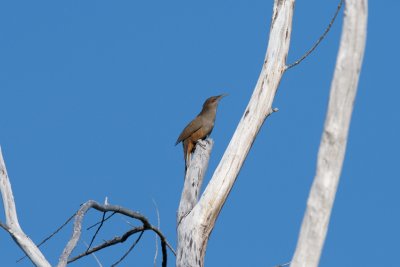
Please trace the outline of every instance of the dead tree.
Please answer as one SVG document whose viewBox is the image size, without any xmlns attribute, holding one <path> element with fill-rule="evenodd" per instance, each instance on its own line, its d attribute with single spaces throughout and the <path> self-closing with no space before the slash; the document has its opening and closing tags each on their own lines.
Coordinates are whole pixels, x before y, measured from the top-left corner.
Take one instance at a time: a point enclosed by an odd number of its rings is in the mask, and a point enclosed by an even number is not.
<svg viewBox="0 0 400 267">
<path fill-rule="evenodd" d="M 207 150 L 197 159 L 195 154 L 186 176 L 184 189 L 189 191 L 183 191 L 180 206 L 186 208 L 178 211 L 178 241 L 176 267 L 204 266 L 204 258 L 208 239 L 221 209 L 225 202 L 259 130 L 267 117 L 273 113 L 272 103 L 283 74 L 286 69 L 286 59 L 288 54 L 292 27 L 292 22 L 295 0 L 276 0 L 274 4 L 268 46 L 263 66 L 257 83 L 248 105 L 224 154 L 203 194 L 197 202 L 197 194 L 200 190 L 196 181 L 202 180 L 202 176 L 205 171 L 197 170 L 199 165 L 207 166 Z M 196 163 L 203 158 L 204 162 Z M 197 151 L 202 146 L 197 146 Z M 211 149 L 211 145 L 205 147 Z M 193 195 L 187 197 L 188 193 Z"/>
<path fill-rule="evenodd" d="M 197 147 L 185 178 L 184 187 L 178 213 L 178 241 L 176 267 L 204 266 L 204 258 L 208 240 L 217 218 L 229 194 L 247 155 L 265 119 L 275 111 L 272 107 L 273 101 L 282 76 L 287 69 L 296 65 L 308 55 L 322 39 L 318 40 L 317 44 L 298 61 L 293 64 L 286 65 L 292 27 L 292 20 L 295 0 L 275 0 L 274 5 L 267 51 L 259 78 L 249 103 L 224 154 L 204 192 L 199 199 L 200 189 L 212 146 L 212 141 L 208 141 Z M 318 158 L 316 177 L 311 191 L 297 249 L 291 266 L 317 266 L 328 226 L 329 218 L 340 174 L 346 146 L 347 136 L 364 51 L 366 30 L 367 0 L 345 0 L 346 5 L 341 43 L 331 90 L 329 106 Z"/>
<path fill-rule="evenodd" d="M 295 0 L 275 0 L 274 5 L 267 51 L 259 78 L 249 103 L 226 150 L 209 183 L 200 197 L 201 186 L 213 144 L 212 140 L 199 141 L 202 145 L 197 147 L 187 171 L 177 217 L 178 244 L 176 262 L 177 267 L 204 266 L 204 258 L 209 237 L 221 210 L 232 188 L 247 155 L 258 133 L 266 118 L 277 110 L 271 107 L 282 76 L 287 69 L 298 64 L 314 49 L 316 45 L 299 60 L 290 65 L 286 64 L 290 41 Z M 348 130 L 361 67 L 365 44 L 367 17 L 367 0 L 345 0 L 346 5 L 341 42 L 331 89 L 329 105 L 318 157 L 316 176 L 310 194 L 297 247 L 291 265 L 312 267 L 318 265 L 329 222 L 330 215 L 339 179 L 346 147 Z M 167 264 L 167 246 L 173 251 L 159 229 L 151 225 L 145 217 L 138 213 L 122 207 L 108 204 L 100 204 L 94 201 L 85 202 L 74 216 L 75 220 L 72 236 L 59 259 L 58 266 L 65 266 L 70 262 L 111 245 L 122 242 L 134 234 L 149 230 L 155 232 L 160 237 L 163 256 L 163 267 Z M 119 213 L 142 222 L 142 226 L 135 227 L 121 236 L 106 241 L 70 259 L 71 253 L 80 237 L 83 217 L 90 208 L 104 213 L 98 230 L 106 219 L 105 212 Z M 39 249 L 22 230 L 19 224 L 11 186 L 0 149 L 0 186 L 6 218 L 6 223 L 0 222 L 0 226 L 7 231 L 35 265 L 44 267 L 51 266 Z"/>
</svg>

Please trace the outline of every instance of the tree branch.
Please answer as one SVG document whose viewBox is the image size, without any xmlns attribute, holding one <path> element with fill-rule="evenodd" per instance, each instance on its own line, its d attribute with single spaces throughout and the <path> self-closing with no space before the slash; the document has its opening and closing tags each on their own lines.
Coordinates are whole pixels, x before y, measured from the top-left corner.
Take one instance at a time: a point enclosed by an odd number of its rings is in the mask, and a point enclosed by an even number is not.
<svg viewBox="0 0 400 267">
<path fill-rule="evenodd" d="M 68 260 L 68 264 L 73 262 L 81 258 L 103 249 L 111 246 L 116 244 L 125 242 L 130 236 L 135 234 L 137 233 L 141 233 L 145 231 L 145 227 L 141 226 L 133 228 L 126 232 L 121 236 L 117 236 L 110 240 L 105 241 L 99 245 L 89 249 L 76 256 L 73 257 Z"/>
<path fill-rule="evenodd" d="M 98 258 L 94 252 L 92 255 L 96 262 L 99 266 L 99 267 L 103 267 L 103 265 Z M 88 249 L 89 245 L 84 241 L 82 241 Z"/>
<path fill-rule="evenodd" d="M 123 242 L 130 236 L 135 233 L 142 231 L 150 230 L 156 233 L 160 237 L 162 250 L 163 254 L 162 266 L 166 266 L 167 262 L 167 255 L 166 246 L 170 247 L 165 237 L 158 228 L 154 227 L 149 223 L 148 219 L 139 213 L 133 211 L 120 206 L 112 205 L 108 204 L 102 205 L 92 200 L 90 200 L 83 204 L 76 214 L 72 236 L 64 250 L 61 255 L 59 261 L 58 266 L 66 266 L 70 262 L 76 260 L 78 256 L 68 260 L 69 257 L 76 245 L 80 237 L 81 233 L 83 217 L 90 208 L 92 208 L 101 212 L 105 212 L 110 211 L 124 215 L 142 221 L 143 226 L 134 228 L 127 232 L 123 235 L 121 237 L 117 237 L 109 241 L 104 242 L 102 245 L 95 247 L 81 254 L 80 258 L 81 257 L 88 255 L 105 247 L 119 243 Z"/>
<path fill-rule="evenodd" d="M 45 238 L 39 243 L 37 245 L 38 248 L 49 240 L 55 235 L 63 228 L 75 217 L 75 213 L 72 215 L 59 227 L 51 234 Z M 26 255 L 20 258 L 16 261 L 17 263 L 26 258 L 27 257 Z"/>
<path fill-rule="evenodd" d="M 2 153 L 0 146 L 0 189 L 3 201 L 4 208 L 6 220 L 6 224 L 4 226 L 2 223 L 1 227 L 7 230 L 7 231 L 18 245 L 36 266 L 46 267 L 50 267 L 50 265 L 41 252 L 31 239 L 25 234 L 19 224 L 16 209 L 15 203 L 11 186 L 8 176 Z"/>
<path fill-rule="evenodd" d="M 87 248 L 87 252 L 89 250 L 93 243 L 95 239 L 101 228 L 102 227 L 105 220 L 105 218 L 106 212 L 103 212 L 102 218 L 98 227 L 96 230 L 96 231 L 91 240 Z"/>
<path fill-rule="evenodd" d="M 267 52 L 262 70 L 260 76 L 249 103 L 226 150 L 209 183 L 201 197 L 198 205 L 194 208 L 194 212 L 201 214 L 201 223 L 207 226 L 207 232 L 212 230 L 215 221 L 234 183 L 248 153 L 262 125 L 267 117 L 274 112 L 272 109 L 272 104 L 279 84 L 285 70 L 285 62 L 289 49 L 292 21 L 294 6 L 294 0 L 275 0 L 274 9 Z"/>
<path fill-rule="evenodd" d="M 154 267 L 156 267 L 157 260 L 158 254 L 158 242 L 157 242 L 158 237 L 159 236 L 155 235 L 155 253 L 153 263 L 154 263 Z M 156 210 L 157 218 L 157 228 L 160 228 L 160 217 L 159 210 L 157 204 L 153 198 L 152 200 Z"/>
<path fill-rule="evenodd" d="M 108 220 L 117 213 L 115 212 L 112 213 L 99 222 L 96 223 L 88 227 L 86 230 L 89 230 L 98 225 L 102 223 L 103 223 Z"/>
<path fill-rule="evenodd" d="M 316 173 L 309 197 L 295 253 L 290 267 L 317 267 L 319 262 L 328 227 L 329 221 L 342 168 L 353 107 L 365 48 L 367 27 L 367 0 L 346 0 L 343 27 L 339 50 L 329 99 L 328 109 L 318 155 Z"/>
<path fill-rule="evenodd" d="M 140 240 L 143 235 L 144 231 L 140 232 L 140 233 L 138 237 L 128 250 L 118 261 L 111 265 L 111 267 L 117 266 L 120 262 L 122 262 L 133 249 L 137 244 Z"/>
</svg>

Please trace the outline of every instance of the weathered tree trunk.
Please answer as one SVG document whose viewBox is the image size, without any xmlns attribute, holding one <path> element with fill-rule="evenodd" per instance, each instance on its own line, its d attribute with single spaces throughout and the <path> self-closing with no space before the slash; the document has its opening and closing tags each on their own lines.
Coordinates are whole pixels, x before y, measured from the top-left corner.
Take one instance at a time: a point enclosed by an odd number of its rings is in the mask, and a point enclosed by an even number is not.
<svg viewBox="0 0 400 267">
<path fill-rule="evenodd" d="M 291 265 L 293 267 L 314 267 L 318 265 L 328 227 L 331 212 L 342 168 L 346 148 L 348 132 L 361 68 L 366 40 L 367 22 L 367 0 L 345 0 L 344 20 L 339 52 L 337 58 L 336 66 L 332 83 L 327 114 L 318 155 L 316 173 L 307 204 L 307 208 L 303 221 L 297 246 Z"/>
<path fill-rule="evenodd" d="M 208 164 L 213 144 L 211 138 L 204 141 L 199 141 L 185 176 L 184 186 L 178 211 L 177 222 L 177 236 L 179 245 L 177 250 L 176 261 L 177 263 L 185 260 L 184 265 L 180 266 L 198 266 L 201 253 L 199 249 L 199 245 L 194 241 L 199 240 L 197 236 L 198 232 L 186 223 L 181 223 L 189 214 L 197 203 L 199 194 L 203 180 Z"/>
<path fill-rule="evenodd" d="M 275 0 L 271 25 L 268 47 L 261 73 L 249 103 L 223 156 L 203 194 L 198 202 L 189 204 L 181 202 L 180 206 L 194 207 L 185 212 L 185 216 L 178 216 L 178 241 L 176 267 L 203 266 L 207 243 L 210 234 L 220 211 L 225 202 L 259 130 L 266 118 L 273 112 L 272 105 L 274 97 L 283 74 L 286 69 L 286 59 L 288 54 L 291 34 L 291 28 L 295 0 Z M 186 199 L 197 200 L 197 196 L 187 197 L 188 191 L 181 193 Z M 189 189 L 193 192 L 200 192 L 200 187 Z M 189 176 L 191 172 L 192 163 L 187 171 Z M 186 180 L 193 178 L 186 176 Z M 196 154 L 192 158 L 195 160 Z"/>
</svg>

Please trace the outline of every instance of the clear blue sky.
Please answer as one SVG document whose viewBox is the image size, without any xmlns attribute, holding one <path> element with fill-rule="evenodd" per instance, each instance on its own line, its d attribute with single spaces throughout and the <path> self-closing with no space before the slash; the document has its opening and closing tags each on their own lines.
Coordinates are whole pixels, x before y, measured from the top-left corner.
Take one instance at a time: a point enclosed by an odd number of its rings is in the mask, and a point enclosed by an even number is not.
<svg viewBox="0 0 400 267">
<path fill-rule="evenodd" d="M 157 225 L 157 217 L 152 198 L 158 205 L 162 230 L 175 247 L 175 217 L 183 182 L 184 165 L 181 146 L 174 146 L 177 137 L 185 125 L 200 111 L 203 101 L 209 96 L 224 93 L 230 94 L 220 104 L 215 128 L 212 134 L 215 144 L 207 176 L 208 180 L 228 143 L 246 105 L 258 77 L 265 53 L 273 1 L 2 1 L 0 5 L 0 141 L 13 187 L 21 226 L 36 243 L 53 231 L 85 201 L 92 199 L 102 202 L 107 195 L 110 202 L 140 211 Z M 316 159 L 340 34 L 342 14 L 328 36 L 317 50 L 301 64 L 284 75 L 274 105 L 281 110 L 266 121 L 244 165 L 236 183 L 222 211 L 209 241 L 206 257 L 206 266 L 272 266 L 289 261 L 293 254 L 309 190 L 315 171 Z M 400 94 L 396 72 L 398 68 L 400 39 L 392 25 L 398 25 L 399 1 L 370 1 L 368 40 L 353 117 L 345 162 L 321 263 L 323 267 L 352 266 L 394 266 L 398 261 L 400 231 L 399 196 L 400 180 L 399 170 L 400 130 L 398 105 Z M 296 5 L 289 63 L 298 58 L 309 48 L 324 30 L 335 10 L 338 1 L 298 1 Z M 148 232 L 135 250 L 121 266 L 153 266 L 154 235 Z M 5 232 L 0 230 L 1 266 L 32 266 L 27 260 L 17 265 L 15 261 L 22 253 Z M 71 232 L 70 226 L 43 248 L 45 254 L 54 265 Z M 127 243 L 96 255 L 107 267 L 119 258 L 132 243 L 133 238 Z M 113 226 L 108 226 L 100 240 L 120 233 L 129 226 L 120 216 L 115 216 Z M 97 266 L 92 256 L 70 266 Z M 92 211 L 86 222 L 88 226 L 101 217 Z M 175 258 L 169 253 L 171 267 Z M 83 239 L 90 241 L 90 231 Z M 86 248 L 79 244 L 79 252 Z"/>
</svg>

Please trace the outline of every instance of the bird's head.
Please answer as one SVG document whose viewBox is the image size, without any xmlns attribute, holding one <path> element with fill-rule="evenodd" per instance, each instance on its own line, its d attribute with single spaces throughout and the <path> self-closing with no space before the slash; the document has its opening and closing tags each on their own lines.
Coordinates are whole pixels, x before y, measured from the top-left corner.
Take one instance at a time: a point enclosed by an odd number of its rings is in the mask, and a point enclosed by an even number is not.
<svg viewBox="0 0 400 267">
<path fill-rule="evenodd" d="M 220 94 L 222 95 L 214 96 L 213 96 L 209 98 L 204 102 L 203 107 L 204 108 L 210 108 L 217 107 L 217 106 L 219 102 L 223 97 L 227 96 L 227 94 Z"/>
</svg>

